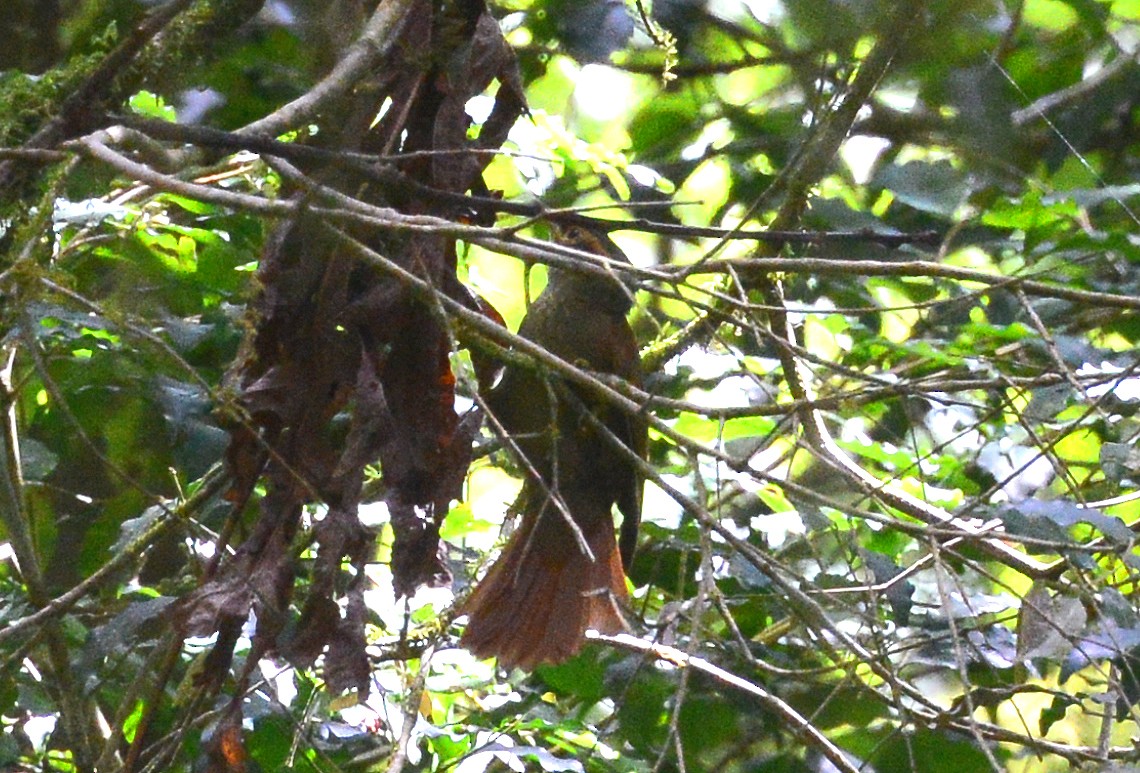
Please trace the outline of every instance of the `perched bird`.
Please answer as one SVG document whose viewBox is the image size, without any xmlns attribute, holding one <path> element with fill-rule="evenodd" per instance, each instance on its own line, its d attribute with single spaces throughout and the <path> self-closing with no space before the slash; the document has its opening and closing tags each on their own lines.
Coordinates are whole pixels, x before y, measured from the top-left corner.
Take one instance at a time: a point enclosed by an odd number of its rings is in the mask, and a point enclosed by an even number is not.
<svg viewBox="0 0 1140 773">
<path fill-rule="evenodd" d="M 618 605 L 627 599 L 623 570 L 633 558 L 640 518 L 642 479 L 635 465 L 597 426 L 603 425 L 638 457 L 646 457 L 647 421 L 581 390 L 559 382 L 557 374 L 512 364 L 486 398 L 487 406 L 523 458 L 526 480 L 515 506 L 523 518 L 503 551 L 460 610 L 470 617 L 461 643 L 480 657 L 497 657 L 501 666 L 531 669 L 542 663 L 563 661 L 580 650 L 587 627 L 612 635 L 627 628 Z M 616 375 L 638 386 L 642 381 L 637 342 L 625 316 L 633 306 L 632 294 L 616 276 L 550 268 L 548 283 L 521 323 L 519 334 L 569 363 L 595 372 Z M 625 262 L 629 261 L 606 236 L 576 225 L 556 229 L 556 238 L 567 245 Z M 616 503 L 622 515 L 620 552 L 611 511 Z"/>
</svg>

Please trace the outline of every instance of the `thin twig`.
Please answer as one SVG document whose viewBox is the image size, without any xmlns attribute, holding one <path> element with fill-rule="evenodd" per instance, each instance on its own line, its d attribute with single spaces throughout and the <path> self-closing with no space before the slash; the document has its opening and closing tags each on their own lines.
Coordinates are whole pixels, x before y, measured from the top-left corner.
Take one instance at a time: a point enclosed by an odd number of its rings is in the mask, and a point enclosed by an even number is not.
<svg viewBox="0 0 1140 773">
<path fill-rule="evenodd" d="M 627 634 L 605 635 L 592 630 L 586 632 L 586 637 L 626 650 L 640 653 L 682 669 L 690 669 L 710 677 L 720 684 L 757 699 L 768 709 L 779 715 L 787 724 L 791 732 L 807 741 L 824 755 L 837 769 L 851 773 L 859 773 L 859 769 L 852 764 L 844 753 L 790 705 L 758 685 L 718 667 L 702 658 L 690 655 L 673 647 L 646 641 Z"/>
<path fill-rule="evenodd" d="M 430 648 L 421 655 L 420 667 L 414 680 L 403 696 L 404 704 L 403 720 L 400 736 L 396 744 L 395 750 L 389 762 L 386 773 L 401 773 L 408 761 L 408 747 L 411 742 L 412 733 L 420 717 L 420 705 L 431 660 L 434 650 Z"/>
</svg>

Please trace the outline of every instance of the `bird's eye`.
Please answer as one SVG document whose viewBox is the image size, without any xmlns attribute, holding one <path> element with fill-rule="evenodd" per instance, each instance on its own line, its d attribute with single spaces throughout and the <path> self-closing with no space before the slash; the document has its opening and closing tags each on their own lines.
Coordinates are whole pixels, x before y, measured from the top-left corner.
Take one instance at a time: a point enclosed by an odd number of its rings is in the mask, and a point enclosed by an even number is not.
<svg viewBox="0 0 1140 773">
<path fill-rule="evenodd" d="M 598 235 L 586 227 L 576 224 L 560 225 L 554 227 L 553 232 L 558 242 L 562 244 L 582 251 L 601 254 L 605 254 L 605 249 Z"/>
<path fill-rule="evenodd" d="M 575 245 L 580 245 L 587 244 L 588 240 L 587 233 L 581 226 L 573 225 L 567 228 L 566 233 L 567 241 Z"/>
</svg>

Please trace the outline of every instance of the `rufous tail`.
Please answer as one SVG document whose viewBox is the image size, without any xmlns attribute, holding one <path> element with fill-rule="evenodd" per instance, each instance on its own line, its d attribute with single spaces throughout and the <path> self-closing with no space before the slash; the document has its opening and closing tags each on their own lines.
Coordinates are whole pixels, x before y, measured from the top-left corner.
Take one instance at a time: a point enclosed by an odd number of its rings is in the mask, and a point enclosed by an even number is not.
<svg viewBox="0 0 1140 773">
<path fill-rule="evenodd" d="M 593 562 L 584 552 L 560 513 L 551 505 L 538 517 L 525 517 L 519 529 L 511 536 L 505 549 L 460 610 L 470 618 L 460 643 L 479 657 L 497 657 L 501 666 L 531 670 L 539 664 L 560 662 L 579 652 L 587 627 L 612 635 L 627 629 L 617 604 L 627 599 L 623 571 L 610 514 L 586 520 L 582 533 L 594 556 Z"/>
</svg>

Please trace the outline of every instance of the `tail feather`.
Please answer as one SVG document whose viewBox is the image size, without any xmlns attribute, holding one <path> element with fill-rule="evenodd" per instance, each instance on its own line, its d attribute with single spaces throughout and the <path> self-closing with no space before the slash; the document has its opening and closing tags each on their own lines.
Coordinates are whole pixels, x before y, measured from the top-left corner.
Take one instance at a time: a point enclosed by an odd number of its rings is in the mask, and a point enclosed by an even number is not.
<svg viewBox="0 0 1140 773">
<path fill-rule="evenodd" d="M 587 627 L 611 634 L 627 629 L 617 604 L 626 599 L 625 581 L 610 514 L 585 521 L 584 536 L 596 560 L 584 554 L 560 515 L 549 511 L 538 517 L 527 517 L 460 611 L 470 616 L 461 644 L 480 657 L 497 657 L 502 666 L 530 670 L 541 663 L 565 661 L 581 648 Z"/>
</svg>

